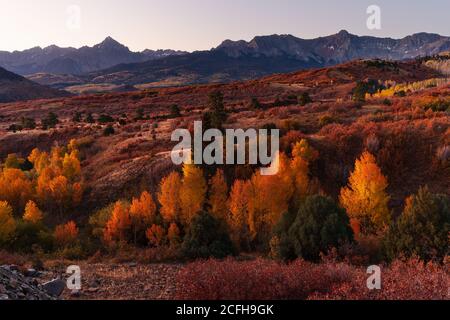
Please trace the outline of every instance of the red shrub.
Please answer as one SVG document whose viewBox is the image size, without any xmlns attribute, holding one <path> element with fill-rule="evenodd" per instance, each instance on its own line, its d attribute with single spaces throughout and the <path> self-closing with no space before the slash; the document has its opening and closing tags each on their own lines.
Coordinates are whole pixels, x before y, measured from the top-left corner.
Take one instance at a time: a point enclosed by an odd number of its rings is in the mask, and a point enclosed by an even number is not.
<svg viewBox="0 0 450 320">
<path fill-rule="evenodd" d="M 382 269 L 382 289 L 369 291 L 366 285 L 368 277 L 365 267 L 357 267 L 342 263 L 325 261 L 320 264 L 314 264 L 299 260 L 287 265 L 268 260 L 259 259 L 245 262 L 229 259 L 222 261 L 212 260 L 195 262 L 187 265 L 178 273 L 176 298 L 194 300 L 253 300 L 342 299 L 386 299 L 390 300 L 405 299 L 449 299 L 448 288 L 450 277 L 448 268 L 437 264 L 424 264 L 414 258 L 406 262 L 396 261 L 390 266 Z"/>
<path fill-rule="evenodd" d="M 405 262 L 399 261 L 395 261 L 388 267 L 382 269 L 382 286 L 381 290 L 371 290 L 367 289 L 366 283 L 368 275 L 361 268 L 355 275 L 351 282 L 343 283 L 335 287 L 332 292 L 323 294 L 317 293 L 310 296 L 309 299 L 318 300 L 328 299 L 331 300 L 433 300 L 450 300 L 449 292 L 450 276 L 448 265 L 444 267 L 438 264 L 432 263 L 425 264 L 416 259 L 412 259 Z"/>
<path fill-rule="evenodd" d="M 327 263 L 319 265 L 299 260 L 288 265 L 278 263 L 274 261 L 259 259 L 252 261 L 239 262 L 231 259 L 222 261 L 212 260 L 191 263 L 181 270 L 178 276 L 177 299 L 209 300 L 263 300 L 306 299 L 312 292 L 327 292 L 335 284 L 345 281 L 349 281 L 352 274 L 352 269 L 343 264 L 331 264 Z"/>
</svg>

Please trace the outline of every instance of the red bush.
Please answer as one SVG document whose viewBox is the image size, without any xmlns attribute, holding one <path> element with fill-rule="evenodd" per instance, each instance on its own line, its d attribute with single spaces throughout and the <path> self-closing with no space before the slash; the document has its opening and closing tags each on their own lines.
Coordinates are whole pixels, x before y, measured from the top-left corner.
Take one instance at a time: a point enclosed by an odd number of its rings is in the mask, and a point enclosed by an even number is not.
<svg viewBox="0 0 450 320">
<path fill-rule="evenodd" d="M 306 299 L 312 292 L 328 292 L 332 286 L 343 281 L 350 281 L 353 271 L 347 266 L 343 264 L 314 264 L 299 260 L 288 265 L 278 263 L 274 261 L 259 259 L 252 261 L 239 262 L 231 259 L 222 261 L 212 260 L 191 263 L 181 270 L 178 276 L 178 282 L 176 298 L 180 299 L 207 300 L 267 300 Z"/>
<path fill-rule="evenodd" d="M 357 267 L 346 264 L 326 261 L 319 264 L 314 264 L 299 260 L 287 265 L 268 260 L 259 259 L 245 262 L 229 259 L 222 261 L 212 260 L 195 262 L 187 265 L 178 273 L 176 299 L 201 300 L 293 300 L 312 299 L 316 300 L 329 299 L 386 299 L 390 300 L 413 299 L 449 299 L 448 288 L 450 277 L 448 268 L 437 264 L 424 264 L 414 258 L 406 262 L 396 261 L 391 266 L 382 268 L 382 289 L 369 291 L 366 284 L 369 276 L 366 272 L 366 268 Z"/>
<path fill-rule="evenodd" d="M 412 259 L 405 262 L 399 261 L 395 261 L 388 267 L 382 269 L 382 286 L 381 290 L 369 290 L 366 285 L 368 275 L 361 268 L 355 275 L 351 282 L 343 283 L 334 287 L 332 291 L 324 294 L 316 293 L 310 296 L 309 299 L 318 300 L 389 300 L 449 300 L 450 271 L 448 265 L 442 266 L 438 264 L 432 263 L 425 264 L 417 259 Z"/>
</svg>

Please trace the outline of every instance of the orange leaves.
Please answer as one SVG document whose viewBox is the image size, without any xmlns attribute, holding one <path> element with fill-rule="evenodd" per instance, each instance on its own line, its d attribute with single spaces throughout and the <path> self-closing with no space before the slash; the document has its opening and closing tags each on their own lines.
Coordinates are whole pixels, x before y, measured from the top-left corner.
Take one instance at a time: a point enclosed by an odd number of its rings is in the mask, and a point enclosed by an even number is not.
<svg viewBox="0 0 450 320">
<path fill-rule="evenodd" d="M 27 159 L 33 164 L 35 176 L 37 176 L 36 189 L 36 198 L 41 206 L 47 209 L 52 210 L 57 209 L 61 216 L 65 210 L 70 209 L 78 205 L 81 201 L 83 193 L 83 186 L 81 180 L 81 167 L 75 143 L 72 140 L 68 147 L 69 148 L 53 147 L 50 154 L 34 149 Z"/>
<path fill-rule="evenodd" d="M 7 168 L 0 172 L 0 199 L 8 202 L 17 213 L 23 210 L 27 201 L 31 199 L 33 194 L 32 182 L 25 174 L 22 170 L 16 169 Z"/>
<path fill-rule="evenodd" d="M 76 179 L 77 177 L 81 175 L 81 167 L 80 162 L 78 158 L 78 153 L 75 151 L 73 151 L 69 154 L 65 153 L 62 163 L 62 170 L 63 174 L 68 180 L 72 181 Z"/>
<path fill-rule="evenodd" d="M 54 237 L 57 244 L 63 247 L 74 244 L 77 239 L 78 235 L 78 228 L 75 223 L 76 222 L 71 221 L 67 223 L 66 224 L 57 226 L 54 233 Z"/>
<path fill-rule="evenodd" d="M 305 198 L 309 193 L 311 188 L 311 184 L 309 176 L 309 164 L 318 158 L 318 152 L 309 146 L 308 142 L 303 139 L 294 145 L 292 152 L 292 159 L 290 164 L 293 176 L 295 188 L 295 195 L 296 199 L 293 199 L 297 202 Z"/>
<path fill-rule="evenodd" d="M 139 199 L 133 198 L 132 203 L 130 207 L 130 213 L 132 220 L 136 222 L 136 224 L 150 224 L 155 218 L 156 210 L 156 206 L 151 195 L 147 191 L 143 191 Z"/>
<path fill-rule="evenodd" d="M 134 242 L 136 246 L 137 241 L 138 233 L 145 230 L 146 227 L 154 222 L 156 215 L 156 206 L 151 195 L 147 191 L 143 191 L 139 199 L 133 198 L 132 203 L 129 210 L 133 229 L 134 237 Z"/>
<path fill-rule="evenodd" d="M 119 201 L 115 203 L 111 218 L 107 223 L 104 232 L 104 240 L 108 243 L 117 241 L 122 242 L 127 242 L 128 238 L 128 232 L 130 228 L 132 223 L 130 215 L 128 206 Z"/>
<path fill-rule="evenodd" d="M 350 218 L 359 220 L 363 232 L 374 231 L 373 228 L 377 229 L 381 229 L 390 223 L 390 213 L 388 207 L 389 197 L 386 192 L 388 185 L 386 177 L 382 173 L 380 169 L 377 165 L 374 156 L 368 152 L 364 152 L 360 158 L 355 162 L 355 168 L 350 177 L 348 187 L 341 189 L 340 200 L 341 204 L 347 211 Z"/>
<path fill-rule="evenodd" d="M 25 211 L 23 216 L 23 220 L 27 222 L 29 222 L 33 224 L 37 224 L 41 222 L 43 218 L 43 214 L 42 213 L 34 202 L 30 200 L 27 204 L 25 208 Z"/>
<path fill-rule="evenodd" d="M 0 244 L 9 240 L 14 233 L 16 228 L 16 223 L 13 217 L 12 213 L 12 209 L 10 205 L 5 201 L 0 201 Z"/>
<path fill-rule="evenodd" d="M 229 226 L 231 230 L 231 236 L 234 242 L 240 246 L 248 242 L 248 207 L 250 196 L 249 192 L 250 190 L 250 182 L 241 180 L 236 180 L 232 187 L 229 198 L 228 205 L 230 214 L 227 220 Z"/>
<path fill-rule="evenodd" d="M 179 220 L 180 216 L 180 209 L 181 211 L 180 202 L 179 191 L 181 188 L 181 179 L 180 175 L 176 172 L 171 172 L 167 177 L 163 178 L 160 184 L 160 190 L 158 194 L 158 200 L 161 205 L 160 213 L 164 220 L 170 222 L 174 222 Z"/>
<path fill-rule="evenodd" d="M 165 231 L 161 226 L 157 225 L 151 225 L 153 226 L 149 228 L 146 233 L 147 238 L 149 241 L 150 245 L 157 247 L 162 245 L 165 239 Z"/>
<path fill-rule="evenodd" d="M 211 214 L 218 219 L 225 221 L 227 216 L 227 200 L 228 188 L 225 179 L 224 174 L 222 170 L 218 170 L 212 178 L 210 182 L 210 191 L 209 204 L 211 208 Z"/>
<path fill-rule="evenodd" d="M 105 226 L 103 235 L 104 239 L 107 243 L 120 242 L 128 243 L 132 238 L 135 245 L 137 245 L 141 238 L 145 238 L 145 234 L 148 227 L 154 223 L 156 218 L 156 206 L 150 193 L 144 191 L 139 198 L 133 198 L 131 206 L 128 204 L 121 201 L 116 202 L 113 209 L 110 217 Z"/>
<path fill-rule="evenodd" d="M 203 170 L 199 168 L 194 165 L 188 164 L 183 165 L 183 176 L 182 187 L 180 191 L 181 208 L 182 216 L 182 220 L 184 224 L 189 224 L 192 219 L 202 208 L 205 201 L 206 193 L 207 189 L 207 185 L 203 175 Z"/>
</svg>

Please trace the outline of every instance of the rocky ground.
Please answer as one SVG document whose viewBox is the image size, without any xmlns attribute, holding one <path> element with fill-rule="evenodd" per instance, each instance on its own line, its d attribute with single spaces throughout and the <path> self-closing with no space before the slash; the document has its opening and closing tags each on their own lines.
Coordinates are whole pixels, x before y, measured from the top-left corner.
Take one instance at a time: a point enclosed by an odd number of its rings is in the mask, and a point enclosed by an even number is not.
<svg viewBox="0 0 450 320">
<path fill-rule="evenodd" d="M 174 298 L 175 288 L 175 277 L 181 265 L 169 264 L 159 264 L 143 265 L 134 263 L 120 264 L 90 264 L 84 262 L 80 264 L 82 285 L 80 291 L 72 291 L 65 288 L 65 280 L 68 276 L 64 273 L 67 266 L 62 264 L 54 266 L 45 271 L 21 270 L 14 266 L 0 266 L 0 299 L 9 300 L 47 300 L 51 299 L 108 300 L 165 300 Z M 60 283 L 64 284 L 62 288 Z"/>
<path fill-rule="evenodd" d="M 33 269 L 29 269 L 23 272 L 16 266 L 0 266 L 0 300 L 51 300 L 56 299 L 57 294 L 51 296 L 51 293 L 56 293 L 58 282 L 54 281 L 44 283 L 40 283 L 37 279 L 40 275 L 40 273 Z"/>
<path fill-rule="evenodd" d="M 98 264 L 80 263 L 82 285 L 80 292 L 73 292 L 66 289 L 61 296 L 62 299 L 103 300 L 164 300 L 173 298 L 175 290 L 175 278 L 180 268 L 180 265 L 170 264 L 145 264 L 147 265 L 133 263 L 119 264 Z M 47 280 L 52 277 L 59 276 L 64 270 L 64 268 L 58 267 L 45 276 Z"/>
</svg>

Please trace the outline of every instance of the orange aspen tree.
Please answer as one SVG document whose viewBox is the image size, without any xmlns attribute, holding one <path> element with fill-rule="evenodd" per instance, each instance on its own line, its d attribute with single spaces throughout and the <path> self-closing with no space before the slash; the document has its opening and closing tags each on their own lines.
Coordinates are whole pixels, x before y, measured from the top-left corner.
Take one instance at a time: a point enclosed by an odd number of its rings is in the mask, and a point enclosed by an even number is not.
<svg viewBox="0 0 450 320">
<path fill-rule="evenodd" d="M 162 245 L 164 243 L 165 231 L 161 226 L 153 224 L 150 228 L 147 229 L 146 235 L 149 242 L 151 246 L 158 247 Z"/>
<path fill-rule="evenodd" d="M 289 159 L 281 152 L 278 159 L 279 169 L 278 174 L 265 176 L 261 175 L 259 171 L 254 174 L 250 181 L 249 217 L 249 226 L 252 237 L 256 238 L 258 234 L 263 235 L 267 235 L 278 222 L 282 215 L 288 210 L 290 200 L 294 192 L 294 186 L 289 164 Z"/>
<path fill-rule="evenodd" d="M 181 206 L 179 193 L 182 185 L 180 174 L 176 172 L 172 172 L 160 182 L 160 189 L 158 195 L 158 200 L 161 206 L 160 213 L 164 220 L 168 222 L 178 222 L 181 220 L 180 217 Z"/>
<path fill-rule="evenodd" d="M 154 222 L 156 211 L 156 206 L 151 195 L 147 191 L 143 191 L 139 199 L 133 198 L 130 208 L 130 214 L 133 230 L 134 239 L 134 243 L 136 246 L 138 233 L 143 232 Z"/>
<path fill-rule="evenodd" d="M 0 199 L 8 202 L 16 213 L 23 212 L 25 206 L 28 201 L 32 198 L 33 192 L 32 183 L 28 177 L 26 176 L 24 172 L 18 169 L 8 168 L 0 171 Z"/>
<path fill-rule="evenodd" d="M 248 222 L 249 219 L 248 214 L 249 194 L 250 184 L 248 181 L 236 180 L 233 185 L 231 189 L 228 204 L 228 208 L 230 213 L 227 220 L 229 226 L 231 230 L 231 235 L 234 242 L 240 246 L 243 243 L 248 243 L 249 239 Z"/>
<path fill-rule="evenodd" d="M 29 222 L 33 224 L 37 224 L 39 223 L 43 220 L 43 216 L 42 212 L 37 206 L 35 202 L 30 200 L 26 205 L 25 210 L 23 217 L 23 221 Z"/>
<path fill-rule="evenodd" d="M 5 201 L 0 201 L 0 244 L 9 240 L 13 235 L 16 229 L 16 223 L 13 217 L 13 211 L 11 206 Z"/>
<path fill-rule="evenodd" d="M 353 225 L 358 224 L 362 232 L 367 233 L 374 231 L 381 230 L 390 223 L 390 212 L 388 206 L 389 197 L 386 191 L 388 184 L 387 179 L 382 173 L 380 168 L 379 168 L 373 155 L 366 151 L 356 161 L 354 171 L 350 175 L 348 186 L 341 189 L 340 198 L 340 203 L 347 211 Z"/>
<path fill-rule="evenodd" d="M 318 152 L 311 147 L 304 138 L 293 146 L 292 154 L 291 167 L 294 180 L 295 189 L 294 198 L 297 205 L 299 201 L 302 201 L 310 192 L 310 184 L 311 184 L 309 176 L 309 164 L 318 158 Z"/>
<path fill-rule="evenodd" d="M 73 244 L 76 240 L 78 236 L 78 228 L 73 220 L 65 224 L 57 226 L 54 233 L 54 237 L 58 245 L 63 246 L 67 246 Z"/>
<path fill-rule="evenodd" d="M 130 215 L 128 206 L 120 201 L 116 201 L 110 220 L 107 222 L 104 233 L 104 239 L 107 243 L 111 243 L 116 241 L 123 242 L 127 242 L 128 238 L 128 233 L 131 227 L 132 223 Z"/>
<path fill-rule="evenodd" d="M 209 204 L 211 208 L 211 214 L 219 220 L 226 221 L 227 215 L 227 206 L 228 188 L 225 179 L 224 174 L 222 170 L 217 170 L 216 174 L 212 178 L 210 182 L 210 189 Z"/>
</svg>

